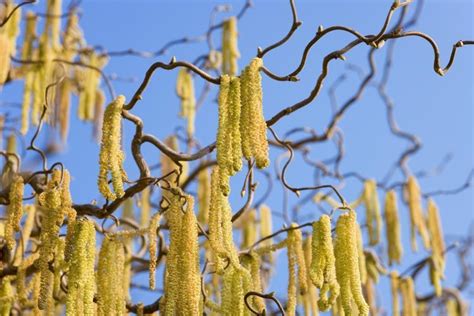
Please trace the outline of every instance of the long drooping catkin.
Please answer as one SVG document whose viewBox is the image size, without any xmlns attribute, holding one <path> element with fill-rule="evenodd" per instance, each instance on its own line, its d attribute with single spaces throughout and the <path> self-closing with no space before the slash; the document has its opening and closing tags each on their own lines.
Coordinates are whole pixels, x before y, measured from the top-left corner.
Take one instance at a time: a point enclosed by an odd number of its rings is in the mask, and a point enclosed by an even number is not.
<svg viewBox="0 0 474 316">
<path fill-rule="evenodd" d="M 108 105 L 104 114 L 102 138 L 99 160 L 100 169 L 99 171 L 98 184 L 99 190 L 106 199 L 113 200 L 124 195 L 123 178 L 126 177 L 123 167 L 124 154 L 121 148 L 121 113 L 125 100 L 125 96 L 121 95 Z M 111 173 L 112 184 L 115 192 L 112 192 L 108 184 L 108 174 Z"/>
<path fill-rule="evenodd" d="M 79 96 L 78 115 L 79 119 L 87 121 L 94 121 L 94 116 L 96 112 L 95 108 L 96 104 L 97 90 L 100 89 L 100 82 L 101 76 L 100 72 L 93 68 L 103 69 L 107 62 L 107 58 L 100 56 L 93 52 L 91 52 L 87 57 L 83 57 L 82 63 L 91 66 L 78 72 L 83 80 L 81 80 L 82 85 L 80 91 Z"/>
<path fill-rule="evenodd" d="M 178 74 L 176 85 L 176 92 L 181 101 L 181 107 L 180 116 L 187 119 L 187 131 L 188 137 L 193 137 L 195 128 L 194 124 L 196 108 L 196 104 L 193 78 L 190 72 L 186 68 L 181 68 Z"/>
<path fill-rule="evenodd" d="M 375 180 L 371 179 L 365 182 L 364 186 L 363 201 L 365 205 L 366 211 L 366 223 L 368 228 L 369 238 L 369 244 L 372 246 L 377 245 L 380 239 L 380 235 L 382 224 L 382 219 L 380 211 L 380 207 L 377 190 L 377 186 Z"/>
<path fill-rule="evenodd" d="M 386 194 L 385 203 L 385 211 L 386 229 L 387 249 L 388 253 L 389 265 L 395 263 L 400 264 L 403 254 L 403 248 L 401 240 L 400 223 L 398 213 L 397 198 L 395 190 L 391 190 Z"/>
<path fill-rule="evenodd" d="M 3 85 L 6 81 L 7 80 L 10 68 L 11 61 L 10 57 L 11 51 L 11 45 L 10 41 L 8 37 L 5 33 L 0 33 L 0 85 Z"/>
<path fill-rule="evenodd" d="M 417 316 L 417 306 L 416 297 L 413 279 L 411 277 L 407 277 L 400 280 L 400 292 L 402 297 L 402 301 L 403 305 L 402 306 L 403 316 Z"/>
<path fill-rule="evenodd" d="M 7 208 L 7 222 L 5 228 L 5 239 L 6 239 L 8 248 L 12 251 L 15 246 L 15 232 L 20 231 L 20 224 L 21 218 L 23 214 L 23 203 L 24 185 L 23 178 L 18 175 L 14 177 L 10 187 L 9 196 L 10 203 Z"/>
<path fill-rule="evenodd" d="M 148 237 L 150 261 L 149 266 L 149 285 L 150 289 L 155 289 L 155 272 L 157 264 L 157 237 L 158 232 L 157 232 L 159 225 L 161 217 L 161 213 L 157 213 L 152 216 L 150 224 L 148 230 Z"/>
<path fill-rule="evenodd" d="M 419 186 L 417 181 L 414 176 L 409 176 L 406 186 L 406 192 L 408 204 L 410 212 L 410 224 L 411 246 L 414 251 L 417 251 L 416 233 L 418 232 L 422 239 L 425 249 L 430 249 L 430 244 L 429 235 L 426 226 L 423 214 L 421 202 L 421 195 Z"/>
<path fill-rule="evenodd" d="M 166 269 L 164 315 L 174 315 L 178 312 L 184 315 L 197 315 L 199 312 L 200 288 L 199 253 L 197 223 L 194 213 L 194 199 L 190 196 L 186 196 L 186 210 L 183 216 L 182 208 L 182 203 L 178 194 L 172 198 L 170 207 L 167 212 L 167 216 L 170 232 L 170 242 L 169 251 L 167 256 Z"/>
<path fill-rule="evenodd" d="M 368 315 L 369 311 L 369 307 L 366 302 L 362 294 L 359 266 L 359 256 L 357 248 L 357 243 L 356 228 L 357 222 L 355 212 L 351 210 L 347 213 L 340 216 L 336 225 L 336 236 L 334 249 L 336 258 L 336 272 L 337 280 L 340 286 L 340 295 L 345 314 L 352 315 L 352 302 L 354 301 L 357 306 L 359 315 Z"/>
<path fill-rule="evenodd" d="M 400 284 L 398 272 L 393 270 L 390 274 L 391 295 L 392 297 L 392 314 L 393 316 L 397 316 L 400 314 L 399 293 Z"/>
<path fill-rule="evenodd" d="M 13 306 L 13 304 L 15 300 L 15 296 L 11 282 L 13 278 L 10 276 L 5 276 L 0 279 L 0 315 L 5 316 L 6 316 L 10 315 L 11 310 Z"/>
<path fill-rule="evenodd" d="M 317 316 L 319 315 L 318 300 L 319 295 L 318 294 L 315 287 L 312 282 L 310 275 L 311 271 L 312 259 L 312 236 L 310 235 L 304 240 L 303 245 L 304 256 L 307 273 L 307 291 L 302 297 L 303 303 L 304 315 L 307 316 L 312 315 Z"/>
<path fill-rule="evenodd" d="M 227 74 L 232 76 L 236 75 L 238 70 L 238 66 L 237 61 L 240 56 L 237 43 L 238 41 L 237 25 L 237 21 L 236 17 L 232 17 L 223 22 L 222 55 L 222 73 Z"/>
<path fill-rule="evenodd" d="M 428 211 L 427 218 L 428 230 L 430 235 L 431 241 L 432 253 L 430 261 L 430 279 L 432 284 L 435 288 L 435 292 L 437 296 L 440 296 L 442 292 L 441 283 L 441 279 L 444 278 L 445 261 L 444 254 L 445 249 L 445 245 L 441 221 L 439 214 L 438 208 L 434 201 L 430 198 L 428 201 Z"/>
<path fill-rule="evenodd" d="M 125 261 L 124 245 L 119 239 L 115 239 L 105 236 L 103 240 L 99 255 L 97 274 L 97 311 L 99 316 L 116 315 L 121 315 L 125 314 L 125 299 L 126 299 L 123 286 L 121 281 L 124 273 Z"/>
<path fill-rule="evenodd" d="M 296 229 L 297 225 L 293 223 L 290 227 L 295 229 L 288 231 L 288 241 L 287 245 L 288 251 L 287 255 L 288 259 L 289 280 L 288 285 L 288 296 L 287 311 L 288 315 L 295 315 L 296 309 L 298 289 L 300 294 L 305 294 L 307 290 L 307 274 L 304 256 L 302 234 L 300 230 Z"/>
<path fill-rule="evenodd" d="M 95 311 L 94 297 L 95 293 L 95 276 L 94 272 L 95 250 L 96 245 L 95 238 L 95 228 L 93 222 L 85 218 L 81 218 L 76 221 L 74 232 L 73 243 L 74 243 L 68 276 L 68 291 L 66 301 L 66 316 L 85 315 L 94 315 Z"/>
<path fill-rule="evenodd" d="M 206 168 L 199 173 L 198 178 L 198 191 L 197 196 L 199 209 L 198 214 L 198 220 L 200 223 L 204 223 L 208 224 L 209 215 L 210 201 L 210 194 L 211 190 L 210 183 L 210 177 L 208 169 Z"/>
<path fill-rule="evenodd" d="M 243 156 L 247 159 L 254 157 L 258 168 L 264 168 L 268 166 L 270 162 L 269 157 L 269 152 L 266 129 L 267 128 L 263 113 L 261 76 L 259 71 L 263 64 L 262 58 L 254 58 L 244 70 L 241 75 L 241 102 L 242 106 L 241 115 L 240 126 L 242 142 L 242 150 Z"/>
<path fill-rule="evenodd" d="M 320 310 L 325 311 L 329 309 L 335 302 L 339 294 L 339 285 L 336 279 L 336 271 L 333 244 L 331 234 L 331 224 L 329 216 L 323 214 L 320 219 L 313 223 L 312 243 L 311 252 L 312 259 L 311 262 L 310 275 L 312 282 L 320 291 L 318 304 Z"/>
<path fill-rule="evenodd" d="M 362 234 L 360 225 L 357 222 L 355 226 L 357 245 L 359 270 L 361 283 L 364 284 L 366 283 L 368 277 L 366 261 L 364 251 Z"/>
</svg>

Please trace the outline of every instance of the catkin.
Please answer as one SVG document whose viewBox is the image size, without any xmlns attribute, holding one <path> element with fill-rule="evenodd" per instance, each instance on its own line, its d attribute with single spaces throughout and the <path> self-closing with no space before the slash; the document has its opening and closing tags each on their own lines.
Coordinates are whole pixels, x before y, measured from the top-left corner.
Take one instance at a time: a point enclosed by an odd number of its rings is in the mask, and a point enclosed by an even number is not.
<svg viewBox="0 0 474 316">
<path fill-rule="evenodd" d="M 198 214 L 198 221 L 201 223 L 208 223 L 209 216 L 210 200 L 210 190 L 211 192 L 210 183 L 210 177 L 209 172 L 207 168 L 198 173 L 198 191 L 197 196 L 199 209 Z"/>
<path fill-rule="evenodd" d="M 422 239 L 425 249 L 430 249 L 430 244 L 429 235 L 426 227 L 422 209 L 421 200 L 421 195 L 419 186 L 417 181 L 414 176 L 409 176 L 406 186 L 406 192 L 408 204 L 410 212 L 410 220 L 411 228 L 410 226 L 411 246 L 413 251 L 417 251 L 416 233 L 418 232 Z"/>
<path fill-rule="evenodd" d="M 123 243 L 117 239 L 113 239 L 106 235 L 103 240 L 99 255 L 97 273 L 97 311 L 99 316 L 116 315 L 124 315 L 126 311 L 125 308 L 125 295 L 121 280 L 123 276 L 125 264 L 125 256 Z"/>
<path fill-rule="evenodd" d="M 141 193 L 141 200 L 140 207 L 141 205 L 140 216 L 140 226 L 142 227 L 146 227 L 150 221 L 150 213 L 151 209 L 150 202 L 150 187 L 146 187 Z"/>
<path fill-rule="evenodd" d="M 232 76 L 236 75 L 238 70 L 238 58 L 240 58 L 240 53 L 238 49 L 238 44 L 237 21 L 236 17 L 232 17 L 223 22 L 222 55 L 222 73 Z"/>
<path fill-rule="evenodd" d="M 48 39 L 49 44 L 55 49 L 59 49 L 60 45 L 60 36 L 61 18 L 60 18 L 62 11 L 62 0 L 47 0 L 47 13 L 45 25 L 45 34 Z"/>
<path fill-rule="evenodd" d="M 242 163 L 240 119 L 240 100 L 241 96 L 240 87 L 240 79 L 237 77 L 230 77 L 224 74 L 221 78 L 221 83 L 218 101 L 219 105 L 219 119 L 217 135 L 217 158 L 218 164 L 221 170 L 221 187 L 226 196 L 230 191 L 229 182 L 229 176 L 232 176 L 242 168 Z"/>
<path fill-rule="evenodd" d="M 194 199 L 190 196 L 186 196 L 186 210 L 183 216 L 181 208 L 182 203 L 178 195 L 173 199 L 172 204 L 167 212 L 167 217 L 170 229 L 170 244 L 166 262 L 165 299 L 164 315 L 173 315 L 177 312 L 184 315 L 196 315 L 199 313 L 200 299 L 200 289 L 199 252 L 197 223 L 194 211 Z"/>
<path fill-rule="evenodd" d="M 428 228 L 431 240 L 432 252 L 432 256 L 435 263 L 442 276 L 444 274 L 445 262 L 444 254 L 445 248 L 444 236 L 440 217 L 438 208 L 433 199 L 428 199 L 428 214 L 427 218 Z"/>
<path fill-rule="evenodd" d="M 400 280 L 400 291 L 402 298 L 403 305 L 402 306 L 402 316 L 417 316 L 417 305 L 414 284 L 412 277 L 407 277 Z"/>
<path fill-rule="evenodd" d="M 187 131 L 188 137 L 193 137 L 195 128 L 194 124 L 196 108 L 196 104 L 194 88 L 194 84 L 192 74 L 184 68 L 181 68 L 178 74 L 176 85 L 176 92 L 181 101 L 181 110 L 179 115 L 187 120 Z"/>
<path fill-rule="evenodd" d="M 157 213 L 152 216 L 149 228 L 148 229 L 148 236 L 150 261 L 149 266 L 149 285 L 150 289 L 155 289 L 155 272 L 157 264 L 157 232 L 159 225 L 161 217 L 161 213 Z"/>
<path fill-rule="evenodd" d="M 385 200 L 385 209 L 386 231 L 387 249 L 388 253 L 389 265 L 395 263 L 400 264 L 403 254 L 403 248 L 401 240 L 400 226 L 400 222 L 398 214 L 397 198 L 396 193 L 393 189 L 387 192 Z"/>
<path fill-rule="evenodd" d="M 11 61 L 10 57 L 11 51 L 12 50 L 10 41 L 8 37 L 5 33 L 0 33 L 0 85 L 3 85 L 6 81 L 7 80 L 10 68 Z"/>
<path fill-rule="evenodd" d="M 95 292 L 95 282 L 94 267 L 96 242 L 95 241 L 95 228 L 93 222 L 85 218 L 81 218 L 76 221 L 74 232 L 73 243 L 74 243 L 68 276 L 68 291 L 66 301 L 66 316 L 85 315 L 95 315 L 95 310 L 94 298 Z"/>
<path fill-rule="evenodd" d="M 7 222 L 5 228 L 5 235 L 8 248 L 11 250 L 15 247 L 15 232 L 20 231 L 20 224 L 21 218 L 23 214 L 23 203 L 24 185 L 23 178 L 18 175 L 14 177 L 10 187 L 9 196 L 10 203 L 7 208 Z"/>
<path fill-rule="evenodd" d="M 399 291 L 400 285 L 399 276 L 397 271 L 392 271 L 390 274 L 390 282 L 392 301 L 392 314 L 393 316 L 397 316 L 400 314 L 399 295 Z"/>
<path fill-rule="evenodd" d="M 318 303 L 320 310 L 325 311 L 329 309 L 335 302 L 339 294 L 339 285 L 336 279 L 336 272 L 334 252 L 331 234 L 331 224 L 329 216 L 323 214 L 320 219 L 313 223 L 313 227 L 311 251 L 311 260 L 310 277 L 313 283 L 320 291 L 320 297 Z"/>
<path fill-rule="evenodd" d="M 369 307 L 366 302 L 362 294 L 360 273 L 358 261 L 359 261 L 359 256 L 357 248 L 357 237 L 356 228 L 357 222 L 355 212 L 351 210 L 347 213 L 340 216 L 336 225 L 336 236 L 334 249 L 336 258 L 336 274 L 337 280 L 340 286 L 340 295 L 345 314 L 352 315 L 352 302 L 354 301 L 357 306 L 359 315 L 368 315 L 369 311 Z"/>
<path fill-rule="evenodd" d="M 315 287 L 312 282 L 310 275 L 311 271 L 312 257 L 312 236 L 308 236 L 303 243 L 303 247 L 305 263 L 306 268 L 307 272 L 307 291 L 302 297 L 305 316 L 313 315 L 314 316 L 319 316 L 318 299 L 318 294 Z"/>
<path fill-rule="evenodd" d="M 295 315 L 297 300 L 297 294 L 305 294 L 307 290 L 307 274 L 304 256 L 302 234 L 300 230 L 296 229 L 297 225 L 293 223 L 290 227 L 295 229 L 288 231 L 288 242 L 287 246 L 288 250 L 287 254 L 288 258 L 289 280 L 288 285 L 288 294 L 287 313 L 290 315 Z"/>
<path fill-rule="evenodd" d="M 0 315 L 2 316 L 6 316 L 10 315 L 11 310 L 13 306 L 15 299 L 13 288 L 11 284 L 12 277 L 10 276 L 5 276 L 0 279 Z"/>
<path fill-rule="evenodd" d="M 377 186 L 375 180 L 371 179 L 366 181 L 364 185 L 363 199 L 366 210 L 366 223 L 368 228 L 369 238 L 369 245 L 373 246 L 379 243 L 382 223 L 382 219 L 380 211 L 380 207 L 377 190 Z"/>
<path fill-rule="evenodd" d="M 111 200 L 124 196 L 123 180 L 126 176 L 123 167 L 124 154 L 121 148 L 121 113 L 125 100 L 125 96 L 121 95 L 111 103 L 107 107 L 104 114 L 102 137 L 99 160 L 100 169 L 99 171 L 98 184 L 99 190 L 105 198 Z M 114 187 L 114 192 L 112 192 L 108 184 L 108 174 L 111 174 L 113 189 Z"/>
<path fill-rule="evenodd" d="M 240 126 L 242 147 L 243 156 L 248 160 L 254 157 L 256 161 L 256 166 L 261 169 L 266 167 L 270 164 L 268 142 L 267 140 L 266 129 L 267 128 L 263 113 L 261 77 L 259 70 L 263 65 L 262 59 L 258 58 L 254 58 L 244 70 L 241 75 L 241 103 L 242 107 L 241 112 Z"/>
<path fill-rule="evenodd" d="M 356 224 L 356 232 L 357 246 L 358 256 L 359 270 L 361 283 L 364 284 L 366 283 L 368 277 L 366 261 L 364 251 L 362 234 L 360 226 L 357 222 Z"/>
</svg>

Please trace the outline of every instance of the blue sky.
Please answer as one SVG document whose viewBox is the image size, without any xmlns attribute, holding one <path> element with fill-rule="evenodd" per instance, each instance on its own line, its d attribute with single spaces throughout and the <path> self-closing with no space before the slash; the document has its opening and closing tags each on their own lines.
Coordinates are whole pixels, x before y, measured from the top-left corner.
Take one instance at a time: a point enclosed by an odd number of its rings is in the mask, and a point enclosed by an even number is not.
<svg viewBox="0 0 474 316">
<path fill-rule="evenodd" d="M 462 184 L 473 167 L 473 48 L 466 47 L 459 50 L 454 65 L 446 76 L 440 78 L 432 69 L 433 53 L 427 42 L 414 38 L 404 38 L 396 41 L 393 68 L 387 91 L 395 103 L 395 113 L 399 127 L 417 135 L 423 143 L 422 150 L 408 162 L 412 172 L 432 169 L 449 153 L 453 158 L 441 174 L 420 181 L 423 192 L 455 188 Z M 216 4 L 231 3 L 234 9 L 228 14 L 219 14 L 216 19 L 221 20 L 239 10 L 244 1 L 85 1 L 82 5 L 83 14 L 81 22 L 88 44 L 104 46 L 110 51 L 132 48 L 151 51 L 159 49 L 168 41 L 186 36 L 199 36 L 207 30 L 211 10 Z M 342 172 L 356 170 L 364 176 L 381 179 L 407 145 L 405 141 L 392 137 L 386 124 L 384 104 L 373 87 L 369 87 L 361 99 L 348 112 L 339 125 L 344 132 L 346 155 L 341 165 Z M 391 1 L 296 1 L 299 18 L 303 24 L 288 43 L 265 56 L 264 65 L 277 74 L 287 74 L 296 67 L 304 46 L 312 37 L 319 26 L 346 25 L 368 35 L 379 31 Z M 277 123 L 274 130 L 281 135 L 294 127 L 307 126 L 321 132 L 330 118 L 331 110 L 328 89 L 341 74 L 347 73 L 347 78 L 336 91 L 339 104 L 355 93 L 360 82 L 358 75 L 346 67 L 352 63 L 367 71 L 368 47 L 361 45 L 346 55 L 347 61 L 334 61 L 319 97 L 306 107 Z M 249 60 L 255 56 L 258 46 L 265 47 L 280 39 L 287 31 L 292 21 L 288 1 L 256 1 L 239 23 L 240 67 L 244 67 Z M 428 33 L 439 45 L 443 66 L 447 61 L 452 45 L 459 39 L 473 39 L 473 2 L 467 1 L 427 1 L 418 23 L 413 29 Z M 281 109 L 302 99 L 309 94 L 320 71 L 322 58 L 331 51 L 340 48 L 353 39 L 351 35 L 334 32 L 323 39 L 313 48 L 298 83 L 275 82 L 264 76 L 263 84 L 265 117 L 269 118 Z M 71 133 L 64 153 L 54 158 L 63 161 L 74 176 L 72 188 L 76 203 L 87 203 L 99 196 L 96 188 L 98 145 L 91 140 L 91 127 L 72 117 Z M 179 102 L 173 92 L 177 71 L 157 71 L 142 98 L 133 111 L 144 119 L 145 131 L 162 138 L 172 133 L 176 125 L 184 126 L 185 122 L 178 118 Z M 174 55 L 179 60 L 191 61 L 208 50 L 204 42 L 171 47 L 167 55 L 154 59 L 134 57 L 118 57 L 111 59 L 105 71 L 126 79 L 135 78 L 134 82 L 114 81 L 114 90 L 130 99 L 149 65 L 156 60 L 167 61 Z M 456 195 L 437 197 L 446 235 L 465 234 L 473 219 L 473 188 Z M 216 124 L 216 104 L 212 101 L 217 90 L 214 86 L 211 96 L 197 115 L 196 134 L 201 144 L 205 145 L 215 140 Z M 300 186 L 312 184 L 312 170 L 297 158 L 289 169 L 288 182 Z M 403 206 L 400 211 L 405 250 L 404 264 L 396 268 L 402 271 L 427 253 L 413 254 L 408 247 L 408 210 Z M 286 290 L 285 257 L 281 252 L 276 275 L 268 290 L 283 295 Z M 318 160 L 330 157 L 335 153 L 332 145 L 314 145 L 310 156 Z M 349 180 L 341 193 L 350 201 L 361 192 L 361 182 Z M 274 211 L 281 211 L 282 187 L 277 182 L 269 203 Z M 446 285 L 457 282 L 455 261 L 448 255 Z M 374 54 L 379 70 L 374 80 L 378 83 L 387 50 L 385 46 Z M 151 166 L 158 161 L 159 153 L 155 148 L 144 146 L 144 152 Z M 0 97 L 4 100 L 13 101 L 19 86 L 5 87 Z M 382 303 L 389 304 L 387 281 L 382 279 L 379 293 Z M 134 299 L 148 303 L 155 299 L 144 292 L 134 292 Z M 128 152 L 127 170 L 132 179 L 138 175 Z M 301 211 L 301 215 L 318 214 L 318 209 L 310 203 Z M 243 203 L 235 189 L 231 201 L 235 210 Z M 131 126 L 125 123 L 125 144 L 129 143 L 132 133 Z M 431 291 L 425 281 L 417 283 L 418 292 Z M 243 180 L 238 175 L 233 181 L 238 187 Z M 220 43 L 220 32 L 215 32 L 214 42 Z M 283 152 L 272 148 L 272 158 Z M 203 83 L 197 78 L 197 92 Z M 398 172 L 393 179 L 403 180 Z M 298 202 L 292 195 L 289 203 Z M 275 229 L 283 224 L 276 220 Z M 408 12 L 413 13 L 414 4 Z"/>
</svg>

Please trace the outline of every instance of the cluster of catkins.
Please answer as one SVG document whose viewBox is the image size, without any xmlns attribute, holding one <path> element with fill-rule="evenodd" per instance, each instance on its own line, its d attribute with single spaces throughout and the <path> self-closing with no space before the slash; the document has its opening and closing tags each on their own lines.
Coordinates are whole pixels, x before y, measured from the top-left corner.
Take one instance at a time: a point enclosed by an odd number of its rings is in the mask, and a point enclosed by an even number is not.
<svg viewBox="0 0 474 316">
<path fill-rule="evenodd" d="M 4 27 L 0 28 L 0 87 L 6 82 L 12 80 L 23 79 L 24 83 L 20 131 L 24 136 L 28 131 L 31 123 L 35 126 L 39 124 L 41 118 L 52 126 L 58 128 L 61 138 L 65 140 L 68 134 L 71 105 L 71 94 L 77 95 L 78 99 L 77 115 L 79 119 L 93 122 L 96 137 L 100 127 L 105 97 L 100 87 L 101 81 L 101 70 L 107 62 L 107 58 L 87 48 L 82 32 L 79 26 L 79 18 L 77 12 L 68 13 L 64 29 L 61 33 L 62 13 L 62 0 L 47 0 L 46 7 L 45 21 L 42 33 L 38 36 L 37 29 L 39 16 L 31 12 L 27 12 L 25 16 L 26 21 L 24 30 L 20 30 L 20 23 L 22 15 L 21 7 L 16 9 Z M 8 0 L 0 10 L 0 17 L 7 17 L 17 5 L 12 0 Z M 23 31 L 23 41 L 20 49 L 17 53 L 17 38 Z M 10 55 L 20 60 L 20 65 L 15 67 L 11 62 Z M 48 95 L 44 94 L 48 87 Z M 75 62 L 77 66 L 70 65 Z"/>
</svg>

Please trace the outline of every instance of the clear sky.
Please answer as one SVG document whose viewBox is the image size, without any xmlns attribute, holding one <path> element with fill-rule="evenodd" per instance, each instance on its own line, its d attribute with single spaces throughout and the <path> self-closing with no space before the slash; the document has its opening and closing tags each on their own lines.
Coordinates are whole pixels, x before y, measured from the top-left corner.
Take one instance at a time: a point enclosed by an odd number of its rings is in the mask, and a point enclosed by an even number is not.
<svg viewBox="0 0 474 316">
<path fill-rule="evenodd" d="M 466 47 L 459 50 L 454 64 L 446 76 L 441 77 L 433 71 L 433 52 L 428 43 L 417 38 L 404 38 L 396 41 L 393 66 L 387 90 L 395 105 L 395 115 L 400 128 L 415 134 L 421 139 L 423 147 L 408 163 L 413 172 L 433 170 L 448 153 L 453 157 L 441 173 L 419 180 L 423 192 L 456 188 L 463 184 L 473 167 L 473 66 L 474 48 Z M 81 6 L 83 12 L 81 23 L 87 42 L 92 45 L 100 45 L 111 51 L 132 48 L 138 50 L 155 51 L 174 38 L 201 36 L 208 28 L 210 12 L 216 4 L 232 3 L 233 10 L 229 13 L 216 15 L 218 21 L 239 11 L 244 1 L 154 1 L 84 0 Z M 346 154 L 341 164 L 341 172 L 357 171 L 368 178 L 382 179 L 408 143 L 391 135 L 386 122 L 385 106 L 374 87 L 369 86 L 359 101 L 347 113 L 339 124 L 344 133 Z M 378 33 L 392 1 L 295 1 L 298 15 L 303 24 L 288 43 L 265 56 L 264 65 L 275 73 L 283 75 L 292 71 L 297 65 L 304 47 L 320 26 L 345 25 L 366 34 Z M 361 80 L 357 73 L 348 69 L 348 65 L 357 65 L 367 74 L 367 46 L 361 45 L 345 56 L 347 61 L 333 61 L 323 89 L 317 99 L 304 108 L 275 124 L 275 131 L 280 135 L 296 127 L 310 127 L 321 133 L 332 115 L 328 90 L 341 74 L 347 74 L 347 79 L 336 89 L 339 105 L 356 92 Z M 473 1 L 427 1 L 417 24 L 412 29 L 427 33 L 438 42 L 442 64 L 446 64 L 453 44 L 460 39 L 473 39 Z M 256 1 L 239 23 L 240 68 L 255 56 L 258 46 L 265 47 L 280 39 L 288 30 L 291 23 L 291 14 L 288 1 Z M 264 76 L 263 83 L 265 116 L 269 118 L 283 108 L 304 98 L 308 95 L 321 71 L 322 58 L 331 51 L 341 48 L 354 38 L 351 34 L 334 32 L 313 47 L 299 82 L 275 82 Z M 91 126 L 78 121 L 73 115 L 69 140 L 64 152 L 53 158 L 63 161 L 74 176 L 72 188 L 76 203 L 87 203 L 99 196 L 96 184 L 99 145 L 91 140 Z M 179 102 L 174 92 L 177 71 L 156 71 L 143 97 L 132 112 L 144 118 L 145 131 L 162 138 L 172 133 L 177 125 L 184 126 L 185 122 L 178 118 Z M 205 43 L 194 43 L 172 47 L 166 55 L 151 59 L 136 57 L 113 57 L 104 71 L 122 78 L 113 82 L 116 92 L 130 99 L 150 64 L 156 60 L 167 61 L 174 55 L 179 60 L 191 61 L 208 50 Z M 466 234 L 472 222 L 474 209 L 473 188 L 457 194 L 437 197 L 446 236 Z M 217 90 L 214 86 L 211 95 L 197 114 L 196 135 L 203 146 L 215 140 L 217 116 L 214 98 Z M 289 166 L 288 181 L 295 186 L 312 185 L 313 169 L 302 164 L 300 156 Z M 414 255 L 408 246 L 409 227 L 407 207 L 401 206 L 401 222 L 406 254 L 403 265 L 394 267 L 401 271 L 427 254 L 422 252 Z M 284 297 L 286 290 L 286 263 L 284 253 L 280 253 L 276 276 L 267 290 Z M 363 188 L 359 181 L 350 178 L 341 192 L 348 201 L 355 199 Z M 335 155 L 333 145 L 316 145 L 312 147 L 311 158 L 320 161 Z M 268 203 L 275 212 L 282 212 L 282 191 L 277 181 Z M 374 53 L 378 69 L 374 82 L 380 81 L 388 45 Z M 457 283 L 456 261 L 449 255 L 445 284 Z M 378 293 L 385 306 L 389 306 L 388 283 L 383 277 Z M 307 203 L 299 215 L 305 219 L 313 213 L 316 219 L 320 214 L 315 204 Z M 155 300 L 157 294 L 135 291 L 133 299 L 149 303 Z M 159 151 L 149 146 L 143 150 L 151 166 L 158 161 Z M 1 99 L 12 101 L 18 86 L 5 87 Z M 131 179 L 138 175 L 128 151 L 127 170 Z M 231 201 L 235 211 L 243 202 L 235 189 Z M 416 289 L 421 293 L 432 291 L 427 282 L 420 280 Z M 129 143 L 132 132 L 130 124 L 125 123 L 125 144 Z M 262 194 L 266 185 L 264 178 L 256 178 L 262 182 L 257 198 Z M 272 157 L 276 158 L 283 150 L 272 148 Z M 400 182 L 404 178 L 398 171 L 392 180 Z M 215 32 L 214 42 L 219 44 L 221 32 Z M 233 183 L 238 187 L 243 181 L 238 175 Z M 297 197 L 290 196 L 290 207 L 297 202 Z M 196 79 L 197 92 L 203 84 L 200 79 Z M 275 221 L 275 230 L 283 224 L 279 219 Z M 364 217 L 363 208 L 358 210 L 361 222 Z M 411 5 L 408 15 L 413 13 L 415 5 Z M 335 183 L 333 179 L 326 179 L 326 183 Z"/>
</svg>

